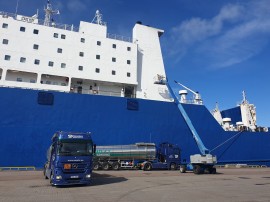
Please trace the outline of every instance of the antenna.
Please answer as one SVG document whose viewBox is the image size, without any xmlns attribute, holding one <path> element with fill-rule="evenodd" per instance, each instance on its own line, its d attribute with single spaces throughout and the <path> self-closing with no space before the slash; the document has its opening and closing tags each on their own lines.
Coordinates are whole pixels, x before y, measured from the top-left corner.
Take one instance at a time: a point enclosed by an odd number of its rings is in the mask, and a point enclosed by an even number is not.
<svg viewBox="0 0 270 202">
<path fill-rule="evenodd" d="M 96 10 L 96 12 L 95 16 L 92 21 L 91 23 L 95 22 L 96 24 L 101 25 L 105 25 L 105 24 L 102 19 L 102 15 L 99 10 Z"/>
<path fill-rule="evenodd" d="M 44 24 L 46 26 L 50 26 L 51 20 L 51 16 L 54 15 L 60 14 L 59 10 L 53 10 L 52 8 L 52 4 L 51 6 L 50 0 L 47 0 L 47 6 L 48 7 L 44 8 L 45 13 L 45 17 Z"/>
<path fill-rule="evenodd" d="M 244 90 L 242 92 L 243 99 L 242 103 L 247 103 L 246 94 Z"/>
<path fill-rule="evenodd" d="M 216 104 L 215 111 L 219 111 L 218 102 L 216 102 Z"/>
<path fill-rule="evenodd" d="M 15 14 L 17 17 L 18 8 L 19 4 L 19 0 L 17 0 L 16 9 Z"/>
</svg>

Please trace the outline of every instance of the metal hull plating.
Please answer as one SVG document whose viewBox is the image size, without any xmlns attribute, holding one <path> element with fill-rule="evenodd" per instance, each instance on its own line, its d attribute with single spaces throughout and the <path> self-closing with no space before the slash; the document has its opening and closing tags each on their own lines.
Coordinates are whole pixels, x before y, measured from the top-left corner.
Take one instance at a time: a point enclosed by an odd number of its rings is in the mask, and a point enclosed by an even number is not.
<svg viewBox="0 0 270 202">
<path fill-rule="evenodd" d="M 0 119 L 1 140 L 0 145 L 0 166 L 31 166 L 42 167 L 46 159 L 46 150 L 50 144 L 51 135 L 56 131 L 62 130 L 67 131 L 91 131 L 93 139 L 97 145 L 102 145 L 133 144 L 137 142 L 152 142 L 158 144 L 162 142 L 170 142 L 179 145 L 182 150 L 182 159 L 189 161 L 189 155 L 194 154 L 199 152 L 197 147 L 188 128 L 177 107 L 174 103 L 136 99 L 136 110 L 131 110 L 127 108 L 128 98 L 93 95 L 89 95 L 55 92 L 50 92 L 54 95 L 53 105 L 44 105 L 38 104 L 38 94 L 40 91 L 27 89 L 7 88 L 0 87 L 0 105 L 2 109 Z M 237 135 L 237 132 L 225 132 L 216 121 L 204 105 L 184 105 L 184 108 L 209 151 L 230 138 L 232 138 L 224 144 L 216 149 L 212 153 L 216 155 L 219 163 L 244 163 L 266 165 L 270 166 L 270 133 L 259 133 L 243 132 Z"/>
</svg>

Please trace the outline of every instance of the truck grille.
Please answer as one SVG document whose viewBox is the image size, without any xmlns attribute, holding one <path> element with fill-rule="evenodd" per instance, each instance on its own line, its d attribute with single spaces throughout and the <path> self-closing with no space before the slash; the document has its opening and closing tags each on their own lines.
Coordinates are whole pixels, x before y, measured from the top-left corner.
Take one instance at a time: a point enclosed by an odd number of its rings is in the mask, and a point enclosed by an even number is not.
<svg viewBox="0 0 270 202">
<path fill-rule="evenodd" d="M 81 179 L 67 179 L 67 181 L 66 179 L 67 183 L 75 184 L 76 183 L 80 183 Z"/>
<path fill-rule="evenodd" d="M 81 173 L 85 172 L 86 168 L 87 168 L 87 164 L 83 163 L 77 163 L 73 162 L 75 163 L 66 162 L 65 164 L 64 162 L 62 168 L 64 173 L 72 173 L 76 172 L 77 173 Z M 69 169 L 64 169 L 64 165 L 66 164 L 71 164 L 71 168 Z"/>
</svg>

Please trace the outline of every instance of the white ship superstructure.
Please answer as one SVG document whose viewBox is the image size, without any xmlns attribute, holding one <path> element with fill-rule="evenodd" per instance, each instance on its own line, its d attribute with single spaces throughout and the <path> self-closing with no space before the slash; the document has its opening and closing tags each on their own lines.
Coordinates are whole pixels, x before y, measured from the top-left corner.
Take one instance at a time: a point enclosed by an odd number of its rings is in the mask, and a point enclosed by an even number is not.
<svg viewBox="0 0 270 202">
<path fill-rule="evenodd" d="M 240 131 L 247 130 L 255 132 L 256 131 L 261 131 L 265 132 L 269 131 L 267 127 L 263 127 L 257 126 L 256 120 L 257 122 L 256 113 L 256 108 L 254 104 L 250 104 L 246 98 L 246 94 L 244 90 L 242 93 L 243 95 L 243 99 L 241 103 L 236 107 L 231 109 L 220 111 L 217 102 L 214 110 L 212 110 L 212 114 L 217 121 L 223 128 L 226 131 Z M 234 121 L 234 123 L 232 119 L 236 119 Z"/>
<path fill-rule="evenodd" d="M 133 29 L 133 39 L 108 34 L 106 24 L 102 21 L 100 12 L 97 11 L 96 16 L 97 22 L 93 23 L 81 21 L 78 29 L 73 26 L 58 24 L 51 20 L 50 14 L 59 12 L 52 10 L 51 6 L 47 7 L 46 17 L 44 21 L 37 19 L 37 15 L 30 17 L 2 12 L 0 14 L 0 34 L 1 38 L 0 51 L 0 85 L 6 87 L 13 87 L 70 92 L 79 93 L 142 98 L 145 99 L 166 101 L 169 98 L 166 86 L 156 87 L 152 81 L 156 74 L 165 75 L 159 39 L 164 31 L 137 23 Z"/>
</svg>

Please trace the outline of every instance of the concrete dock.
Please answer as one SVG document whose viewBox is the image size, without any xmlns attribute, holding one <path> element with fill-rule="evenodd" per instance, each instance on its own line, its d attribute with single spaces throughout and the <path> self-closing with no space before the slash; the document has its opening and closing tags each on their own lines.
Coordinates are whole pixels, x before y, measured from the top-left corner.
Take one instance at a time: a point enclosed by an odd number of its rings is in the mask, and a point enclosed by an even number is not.
<svg viewBox="0 0 270 202">
<path fill-rule="evenodd" d="M 183 201 L 238 201 L 270 201 L 270 168 L 256 168 L 226 169 L 222 169 L 217 169 L 218 173 L 214 175 L 209 174 L 201 175 L 195 175 L 192 173 L 181 173 L 178 171 L 146 171 L 136 170 L 114 171 L 95 171 L 93 174 L 92 185 L 88 186 L 73 186 L 57 188 L 50 185 L 48 180 L 45 180 L 42 171 L 0 171 L 0 202 L 23 201 L 27 202 L 34 201 L 62 201 L 67 202 L 71 201 L 104 202 L 133 202 L 142 201 L 146 202 Z"/>
</svg>

